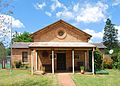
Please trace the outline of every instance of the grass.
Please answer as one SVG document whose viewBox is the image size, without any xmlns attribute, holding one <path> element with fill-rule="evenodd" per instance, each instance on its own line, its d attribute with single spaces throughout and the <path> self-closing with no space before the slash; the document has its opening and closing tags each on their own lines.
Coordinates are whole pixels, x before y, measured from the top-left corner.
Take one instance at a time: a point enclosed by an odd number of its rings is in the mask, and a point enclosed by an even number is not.
<svg viewBox="0 0 120 86">
<path fill-rule="evenodd" d="M 76 74 L 72 76 L 74 83 L 75 81 L 76 86 L 120 86 L 120 71 L 116 70 L 107 70 L 109 73 L 109 75 L 86 75 Z"/>
<path fill-rule="evenodd" d="M 0 86 L 52 86 L 53 84 L 53 77 L 54 79 L 57 77 L 50 75 L 43 75 L 45 76 L 41 75 L 32 75 L 31 76 L 30 71 L 26 70 L 11 70 L 13 71 L 7 70 L 0 70 Z"/>
</svg>

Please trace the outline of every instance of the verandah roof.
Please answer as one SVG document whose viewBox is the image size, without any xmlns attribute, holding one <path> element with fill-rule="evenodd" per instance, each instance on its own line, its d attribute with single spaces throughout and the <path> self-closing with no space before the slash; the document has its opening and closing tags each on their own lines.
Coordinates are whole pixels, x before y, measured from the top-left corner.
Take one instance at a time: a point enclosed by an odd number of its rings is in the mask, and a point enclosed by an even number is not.
<svg viewBox="0 0 120 86">
<path fill-rule="evenodd" d="M 85 42 L 34 42 L 30 44 L 29 47 L 97 47 L 95 45 Z"/>
</svg>

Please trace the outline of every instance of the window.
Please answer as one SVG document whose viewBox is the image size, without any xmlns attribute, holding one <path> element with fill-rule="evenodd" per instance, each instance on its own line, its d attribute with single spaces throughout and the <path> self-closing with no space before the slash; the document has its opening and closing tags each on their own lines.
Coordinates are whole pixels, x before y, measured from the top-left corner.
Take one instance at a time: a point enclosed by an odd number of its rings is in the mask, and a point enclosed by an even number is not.
<svg viewBox="0 0 120 86">
<path fill-rule="evenodd" d="M 28 52 L 22 52 L 22 62 L 28 62 Z"/>
<path fill-rule="evenodd" d="M 56 36 L 60 39 L 64 39 L 65 38 L 67 34 L 65 29 L 61 28 L 59 28 L 58 30 L 57 28 L 55 35 L 56 33 Z"/>
<path fill-rule="evenodd" d="M 80 59 L 80 54 L 77 53 L 77 55 L 76 53 L 74 58 L 76 59 Z"/>
<path fill-rule="evenodd" d="M 63 36 L 64 35 L 64 31 L 62 30 L 61 29 L 58 33 L 59 36 Z"/>
</svg>

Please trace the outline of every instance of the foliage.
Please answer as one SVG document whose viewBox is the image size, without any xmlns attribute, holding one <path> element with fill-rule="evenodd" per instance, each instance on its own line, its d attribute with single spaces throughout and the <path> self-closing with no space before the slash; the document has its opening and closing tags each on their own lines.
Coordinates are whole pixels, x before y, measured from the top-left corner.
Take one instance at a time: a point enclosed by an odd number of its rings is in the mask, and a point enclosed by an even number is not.
<svg viewBox="0 0 120 86">
<path fill-rule="evenodd" d="M 80 70 L 84 70 L 84 66 L 80 66 Z"/>
<path fill-rule="evenodd" d="M 20 61 L 15 61 L 14 64 L 15 64 L 15 68 L 26 69 L 30 68 L 29 64 L 25 64 Z"/>
<path fill-rule="evenodd" d="M 21 61 L 15 61 L 14 64 L 15 62 L 15 67 L 18 68 L 20 68 L 22 65 Z"/>
<path fill-rule="evenodd" d="M 108 50 L 115 48 L 119 47 L 118 46 L 118 35 L 117 37 L 118 33 L 118 31 L 119 30 L 115 29 L 114 24 L 112 24 L 111 20 L 108 18 L 106 22 L 106 24 L 104 30 L 103 42 L 105 46 L 106 46 Z"/>
<path fill-rule="evenodd" d="M 0 58 L 2 66 L 2 68 L 5 68 L 5 65 L 6 53 L 4 45 L 1 41 L 0 44 Z"/>
<path fill-rule="evenodd" d="M 73 81 L 75 82 L 76 86 L 119 86 L 120 84 L 120 72 L 117 70 L 105 70 L 109 72 L 109 75 L 104 74 L 106 75 L 99 75 L 101 74 L 97 75 L 84 75 L 76 74 L 72 75 Z"/>
<path fill-rule="evenodd" d="M 31 42 L 33 40 L 30 38 L 30 34 L 27 32 L 22 33 L 24 34 L 17 35 L 13 38 L 13 42 Z"/>
<path fill-rule="evenodd" d="M 118 64 L 117 62 L 118 67 L 117 67 L 120 71 L 120 50 L 118 53 Z"/>
<path fill-rule="evenodd" d="M 119 69 L 119 65 L 120 59 L 119 61 L 120 57 L 119 59 L 120 48 L 114 48 L 113 51 L 114 49 L 113 55 L 112 53 L 111 57 L 113 61 L 112 64 L 112 68 L 117 69 Z"/>
<path fill-rule="evenodd" d="M 8 47 L 10 42 L 10 36 L 9 38 L 11 31 L 10 32 L 11 23 L 11 16 L 9 15 L 13 14 L 13 8 L 14 8 L 11 3 L 12 3 L 13 0 L 0 0 L 0 42 L 1 40 L 3 44 L 4 42 L 5 47 Z"/>
<path fill-rule="evenodd" d="M 95 69 L 96 71 L 101 69 L 102 67 L 102 56 L 100 52 L 96 51 L 94 51 L 94 59 Z"/>
<path fill-rule="evenodd" d="M 6 48 L 6 56 L 10 56 L 11 54 L 11 49 L 10 48 Z"/>
<path fill-rule="evenodd" d="M 120 71 L 120 51 L 118 51 L 117 56 L 115 55 L 116 56 L 112 56 L 113 61 L 114 59 L 113 64 L 113 68 L 115 69 L 119 69 Z"/>
<path fill-rule="evenodd" d="M 111 69 L 112 67 L 112 63 L 113 61 L 109 55 L 105 55 L 103 59 L 104 67 L 105 68 Z"/>
<path fill-rule="evenodd" d="M 97 73 L 95 74 L 109 74 L 109 72 L 105 70 L 100 70 L 95 72 Z"/>
<path fill-rule="evenodd" d="M 5 48 L 2 42 L 0 42 L 0 59 L 1 59 L 5 58 L 6 54 L 5 56 Z"/>
<path fill-rule="evenodd" d="M 118 31 L 119 30 L 115 29 L 114 24 L 113 25 L 110 19 L 107 19 L 106 24 L 104 30 L 104 34 L 103 41 L 104 45 L 108 48 L 104 51 L 108 54 L 109 54 L 108 51 L 112 49 L 114 51 L 112 55 L 111 54 L 112 61 L 113 59 L 112 67 L 114 68 L 118 68 L 118 53 L 120 49 L 119 43 L 118 40 Z"/>
<path fill-rule="evenodd" d="M 26 69 L 30 68 L 29 64 L 21 64 L 20 69 Z"/>
<path fill-rule="evenodd" d="M 4 14 L 8 14 L 6 15 L 10 14 L 14 13 L 12 12 L 13 6 L 10 5 L 13 0 L 0 0 L 0 13 Z"/>
<path fill-rule="evenodd" d="M 95 71 L 102 69 L 102 56 L 100 52 L 96 50 L 95 52 L 94 50 L 94 59 Z M 92 69 L 92 51 L 89 51 L 89 63 L 90 69 Z M 90 70 L 90 71 L 91 71 L 92 70 Z"/>
</svg>

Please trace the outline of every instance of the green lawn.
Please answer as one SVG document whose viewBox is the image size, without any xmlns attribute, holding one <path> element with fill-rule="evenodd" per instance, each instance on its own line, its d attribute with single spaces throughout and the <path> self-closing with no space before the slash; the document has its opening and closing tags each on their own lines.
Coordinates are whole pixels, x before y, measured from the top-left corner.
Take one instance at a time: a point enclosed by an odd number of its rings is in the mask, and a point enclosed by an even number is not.
<svg viewBox="0 0 120 86">
<path fill-rule="evenodd" d="M 73 79 L 76 85 L 77 86 L 120 86 L 120 71 L 116 70 L 106 70 L 109 71 L 109 75 L 86 75 L 76 74 L 72 76 Z"/>
<path fill-rule="evenodd" d="M 43 75 L 45 76 L 41 75 L 31 75 L 29 70 L 11 70 L 13 71 L 7 70 L 0 70 L 0 86 L 52 86 L 53 84 L 53 79 L 57 78 L 56 77 L 52 75 Z"/>
</svg>

